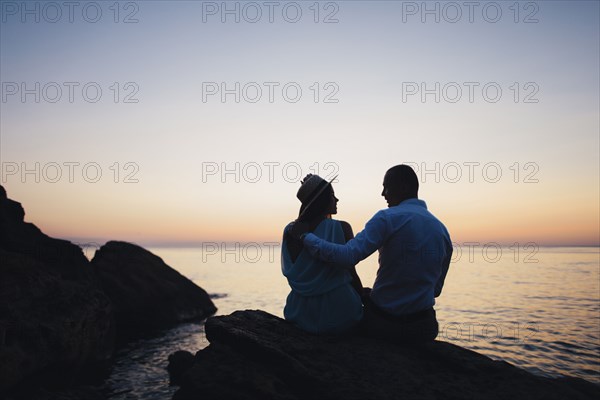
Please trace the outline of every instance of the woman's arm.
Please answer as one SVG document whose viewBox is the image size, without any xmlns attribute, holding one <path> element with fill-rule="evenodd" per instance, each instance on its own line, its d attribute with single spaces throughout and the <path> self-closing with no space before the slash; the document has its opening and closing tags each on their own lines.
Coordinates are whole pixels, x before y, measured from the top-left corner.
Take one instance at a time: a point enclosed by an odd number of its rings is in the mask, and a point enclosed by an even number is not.
<svg viewBox="0 0 600 400">
<path fill-rule="evenodd" d="M 303 248 L 303 245 L 301 241 L 290 234 L 291 224 L 288 224 L 284 230 L 284 238 L 285 244 L 290 255 L 292 262 L 295 262 Z"/>
</svg>

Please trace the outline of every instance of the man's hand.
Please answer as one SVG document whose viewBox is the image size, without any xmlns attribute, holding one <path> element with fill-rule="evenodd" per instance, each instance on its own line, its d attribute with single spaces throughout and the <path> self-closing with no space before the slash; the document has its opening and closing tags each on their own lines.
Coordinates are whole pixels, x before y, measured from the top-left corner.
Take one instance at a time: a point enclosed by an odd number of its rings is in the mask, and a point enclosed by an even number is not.
<svg viewBox="0 0 600 400">
<path fill-rule="evenodd" d="M 310 227 L 308 223 L 295 221 L 292 225 L 289 232 L 292 237 L 297 240 L 300 240 L 300 237 L 304 234 L 309 232 Z"/>
</svg>

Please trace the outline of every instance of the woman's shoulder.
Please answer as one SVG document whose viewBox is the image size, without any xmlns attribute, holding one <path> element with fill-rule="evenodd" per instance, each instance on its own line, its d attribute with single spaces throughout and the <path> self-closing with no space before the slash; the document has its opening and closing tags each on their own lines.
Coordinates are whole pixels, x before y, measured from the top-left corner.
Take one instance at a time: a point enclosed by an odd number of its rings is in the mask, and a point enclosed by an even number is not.
<svg viewBox="0 0 600 400">
<path fill-rule="evenodd" d="M 290 230 L 293 225 L 295 221 L 292 221 L 288 223 L 284 228 L 283 233 L 285 234 Z"/>
<path fill-rule="evenodd" d="M 288 229 L 293 225 L 295 221 L 293 221 L 289 222 L 285 227 L 284 230 Z"/>
<path fill-rule="evenodd" d="M 344 233 L 344 235 L 346 239 L 346 241 L 354 237 L 353 231 L 351 226 L 348 222 L 340 220 L 336 220 L 334 219 L 331 221 L 334 221 L 340 225 Z"/>
<path fill-rule="evenodd" d="M 351 225 L 346 221 L 334 219 L 332 219 L 330 220 L 340 224 L 343 228 L 347 228 L 351 229 Z"/>
</svg>

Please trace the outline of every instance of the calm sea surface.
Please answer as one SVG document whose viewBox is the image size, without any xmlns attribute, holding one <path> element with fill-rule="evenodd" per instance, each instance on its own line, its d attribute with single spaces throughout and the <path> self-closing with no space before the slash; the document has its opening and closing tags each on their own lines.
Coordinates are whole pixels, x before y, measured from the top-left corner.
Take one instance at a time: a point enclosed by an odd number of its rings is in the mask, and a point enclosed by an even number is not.
<svg viewBox="0 0 600 400">
<path fill-rule="evenodd" d="M 438 339 L 451 342 L 497 359 L 501 359 L 540 375 L 551 376 L 567 375 L 579 377 L 600 384 L 600 248 L 556 248 L 476 246 L 466 244 L 456 248 L 442 295 L 437 300 L 436 308 L 440 327 Z M 196 248 L 150 248 L 167 263 L 210 293 L 221 315 L 244 309 L 262 309 L 281 317 L 289 287 L 280 270 L 280 248 L 269 244 L 226 245 L 219 243 Z M 207 346 L 202 324 L 188 322 L 154 337 L 134 342 L 118 353 L 115 365 L 106 386 L 116 399 L 170 399 L 176 388 L 168 387 L 167 356 L 180 349 L 194 352 Z M 372 286 L 377 270 L 377 254 L 358 264 L 357 270 L 365 286 Z"/>
</svg>

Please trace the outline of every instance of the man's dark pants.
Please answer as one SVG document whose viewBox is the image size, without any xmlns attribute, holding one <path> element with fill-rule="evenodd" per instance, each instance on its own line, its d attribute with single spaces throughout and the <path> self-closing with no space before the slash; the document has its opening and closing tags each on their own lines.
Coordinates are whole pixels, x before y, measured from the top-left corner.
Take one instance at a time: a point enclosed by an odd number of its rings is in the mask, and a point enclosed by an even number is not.
<svg viewBox="0 0 600 400">
<path fill-rule="evenodd" d="M 399 343 L 420 343 L 432 341 L 437 337 L 439 328 L 436 316 L 435 310 L 431 308 L 412 314 L 400 316 L 394 316 L 382 310 L 372 302 L 370 296 L 371 288 L 365 288 L 363 292 L 364 315 L 360 325 L 360 331 L 367 336 Z"/>
</svg>

